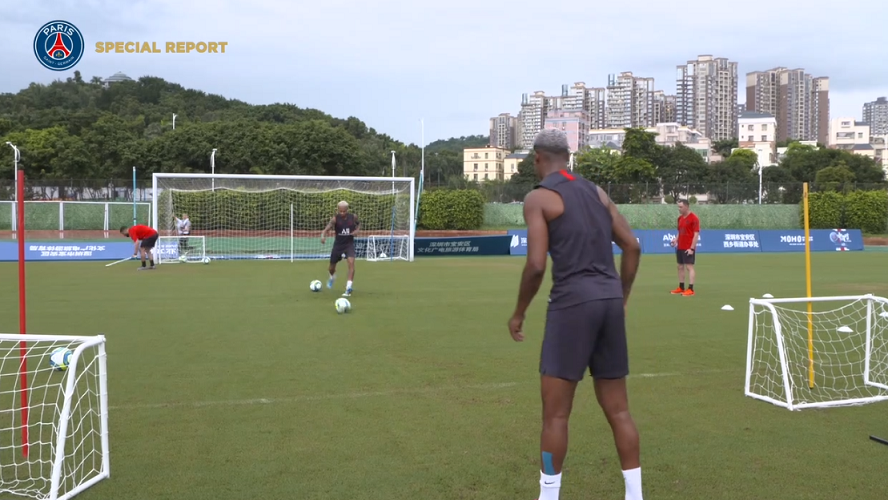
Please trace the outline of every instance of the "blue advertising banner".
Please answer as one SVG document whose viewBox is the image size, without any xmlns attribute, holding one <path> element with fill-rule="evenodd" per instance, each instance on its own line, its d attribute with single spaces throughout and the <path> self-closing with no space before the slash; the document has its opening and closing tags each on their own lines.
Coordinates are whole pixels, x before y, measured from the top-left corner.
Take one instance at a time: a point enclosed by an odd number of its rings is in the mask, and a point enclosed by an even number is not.
<svg viewBox="0 0 888 500">
<path fill-rule="evenodd" d="M 414 253 L 416 257 L 431 256 L 463 256 L 470 255 L 474 256 L 509 255 L 512 238 L 507 235 L 495 235 L 493 236 L 449 237 L 445 238 L 425 237 L 417 237 L 414 241 Z"/>
<path fill-rule="evenodd" d="M 804 230 L 709 230 L 703 229 L 700 234 L 697 247 L 699 253 L 748 253 L 771 252 L 804 252 Z M 864 248 L 861 231 L 855 230 L 835 229 L 837 230 L 811 230 L 811 252 L 836 251 L 862 251 Z M 635 233 L 641 244 L 643 254 L 668 254 L 676 252 L 671 243 L 677 236 L 676 230 L 636 230 Z M 513 230 L 508 232 L 510 237 L 510 255 L 526 255 L 527 241 L 526 230 Z M 614 254 L 621 254 L 620 248 L 613 244 Z"/>
<path fill-rule="evenodd" d="M 758 230 L 701 230 L 698 247 L 699 253 L 761 253 L 761 248 L 759 234 Z M 702 244 L 705 237 L 706 243 Z"/>
<path fill-rule="evenodd" d="M 510 239 L 509 252 L 510 255 L 527 255 L 527 230 L 509 230 L 507 234 Z"/>
<path fill-rule="evenodd" d="M 637 230 L 635 235 L 640 237 L 642 241 L 642 249 L 643 253 L 662 254 L 674 253 L 675 249 L 671 245 L 671 241 L 677 237 L 677 231 L 673 230 Z M 704 237 L 703 232 L 701 232 L 700 242 L 699 246 L 702 251 Z"/>
<path fill-rule="evenodd" d="M 25 261 L 74 261 L 119 260 L 132 256 L 133 246 L 132 242 L 107 242 L 48 243 L 44 242 L 36 243 L 25 242 Z M 0 242 L 0 261 L 18 261 L 18 242 Z"/>
<path fill-rule="evenodd" d="M 527 230 L 509 230 L 508 234 L 510 241 L 509 255 L 527 255 Z M 612 248 L 615 255 L 621 254 L 622 250 L 616 244 L 612 242 Z M 637 241 L 643 246 L 642 238 L 640 235 L 643 231 L 635 231 Z"/>
<path fill-rule="evenodd" d="M 812 252 L 833 251 L 860 251 L 864 250 L 863 240 L 861 231 L 856 229 L 846 230 L 847 229 L 822 230 L 810 230 L 810 247 Z M 804 230 L 760 230 L 762 252 L 804 252 L 805 245 Z"/>
</svg>

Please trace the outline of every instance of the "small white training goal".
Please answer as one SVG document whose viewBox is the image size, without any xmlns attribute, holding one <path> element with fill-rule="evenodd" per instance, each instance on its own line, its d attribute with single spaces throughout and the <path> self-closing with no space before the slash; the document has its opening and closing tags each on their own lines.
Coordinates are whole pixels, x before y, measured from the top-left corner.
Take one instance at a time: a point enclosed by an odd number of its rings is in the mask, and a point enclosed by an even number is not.
<svg viewBox="0 0 888 500">
<path fill-rule="evenodd" d="M 365 253 L 367 261 L 375 262 L 380 261 L 402 260 L 406 261 L 410 260 L 410 245 L 409 236 L 405 235 L 396 235 L 380 236 L 372 235 L 367 237 Z"/>
<path fill-rule="evenodd" d="M 745 394 L 751 397 L 793 410 L 808 408 L 859 405 L 888 399 L 888 299 L 871 295 L 827 297 L 750 299 Z"/>
<path fill-rule="evenodd" d="M 203 236 L 160 236 L 154 250 L 155 262 L 161 264 L 184 263 L 202 263 L 206 255 L 206 238 Z"/>
<path fill-rule="evenodd" d="M 0 499 L 12 495 L 43 500 L 64 500 L 69 499 L 109 476 L 108 398 L 105 341 L 103 336 L 82 337 L 68 336 L 0 334 Z M 65 362 L 63 370 L 50 364 L 51 358 Z"/>
</svg>

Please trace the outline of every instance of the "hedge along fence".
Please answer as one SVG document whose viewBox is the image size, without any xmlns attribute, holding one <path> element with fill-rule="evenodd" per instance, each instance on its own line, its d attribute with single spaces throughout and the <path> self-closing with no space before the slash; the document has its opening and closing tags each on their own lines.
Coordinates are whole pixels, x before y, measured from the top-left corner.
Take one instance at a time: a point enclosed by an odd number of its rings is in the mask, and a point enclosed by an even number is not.
<svg viewBox="0 0 888 500">
<path fill-rule="evenodd" d="M 321 231 L 335 214 L 339 201 L 348 201 L 351 211 L 357 215 L 364 230 L 387 229 L 392 228 L 392 209 L 395 202 L 395 229 L 409 230 L 408 222 L 410 199 L 408 193 L 379 195 L 367 194 L 344 189 L 312 193 L 282 188 L 274 190 L 257 192 L 222 189 L 211 191 L 165 191 L 161 194 L 158 205 L 158 227 L 172 227 L 172 216 L 187 213 L 195 230 L 238 230 L 289 231 L 291 227 L 291 204 L 293 208 L 293 230 Z"/>
<path fill-rule="evenodd" d="M 700 218 L 702 227 L 708 229 L 796 229 L 801 227 L 799 222 L 796 205 L 741 205 L 692 205 L 692 209 Z M 678 212 L 677 206 L 673 204 L 632 204 L 630 205 L 619 205 L 619 209 L 634 229 L 672 229 L 676 227 Z M 524 227 L 523 204 L 500 204 L 490 203 L 485 206 L 484 225 L 488 227 L 505 228 L 517 228 Z"/>
<path fill-rule="evenodd" d="M 438 189 L 422 193 L 420 201 L 420 216 L 418 228 L 429 230 L 472 230 L 481 228 L 484 221 L 485 198 L 478 190 L 458 190 Z"/>
<path fill-rule="evenodd" d="M 875 234 L 883 234 L 888 232 L 888 191 L 853 191 L 846 194 L 834 192 L 825 192 L 809 193 L 808 201 L 809 209 L 809 224 L 811 229 L 832 229 L 836 228 L 859 229 L 864 233 Z M 800 226 L 804 224 L 804 216 L 803 205 L 800 203 L 798 210 Z"/>
</svg>

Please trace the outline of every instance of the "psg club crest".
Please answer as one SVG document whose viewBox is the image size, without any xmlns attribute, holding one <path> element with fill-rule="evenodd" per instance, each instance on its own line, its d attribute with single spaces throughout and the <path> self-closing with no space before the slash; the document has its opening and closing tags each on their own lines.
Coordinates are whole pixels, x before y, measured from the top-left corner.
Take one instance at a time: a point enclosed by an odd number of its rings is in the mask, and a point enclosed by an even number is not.
<svg viewBox="0 0 888 500">
<path fill-rule="evenodd" d="M 76 26 L 66 21 L 56 20 L 46 24 L 39 29 L 34 40 L 34 47 L 35 55 L 40 63 L 48 69 L 55 71 L 64 71 L 72 68 L 78 63 L 85 51 L 85 44 L 81 33 Z"/>
</svg>

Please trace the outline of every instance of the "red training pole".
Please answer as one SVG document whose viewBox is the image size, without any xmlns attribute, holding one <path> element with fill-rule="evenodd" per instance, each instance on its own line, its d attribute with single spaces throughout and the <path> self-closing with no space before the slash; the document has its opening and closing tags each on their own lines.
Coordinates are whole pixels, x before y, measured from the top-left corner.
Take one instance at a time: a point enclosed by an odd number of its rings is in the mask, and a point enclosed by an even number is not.
<svg viewBox="0 0 888 500">
<path fill-rule="evenodd" d="M 24 202 L 24 174 L 23 170 L 18 170 L 16 182 L 17 200 L 17 231 L 19 275 L 19 306 L 20 334 L 26 335 L 26 302 L 25 279 L 25 225 Z M 28 412 L 29 406 L 27 372 L 27 345 L 26 341 L 20 341 L 20 374 L 21 398 L 23 456 L 27 458 L 29 453 L 28 420 Z"/>
</svg>

